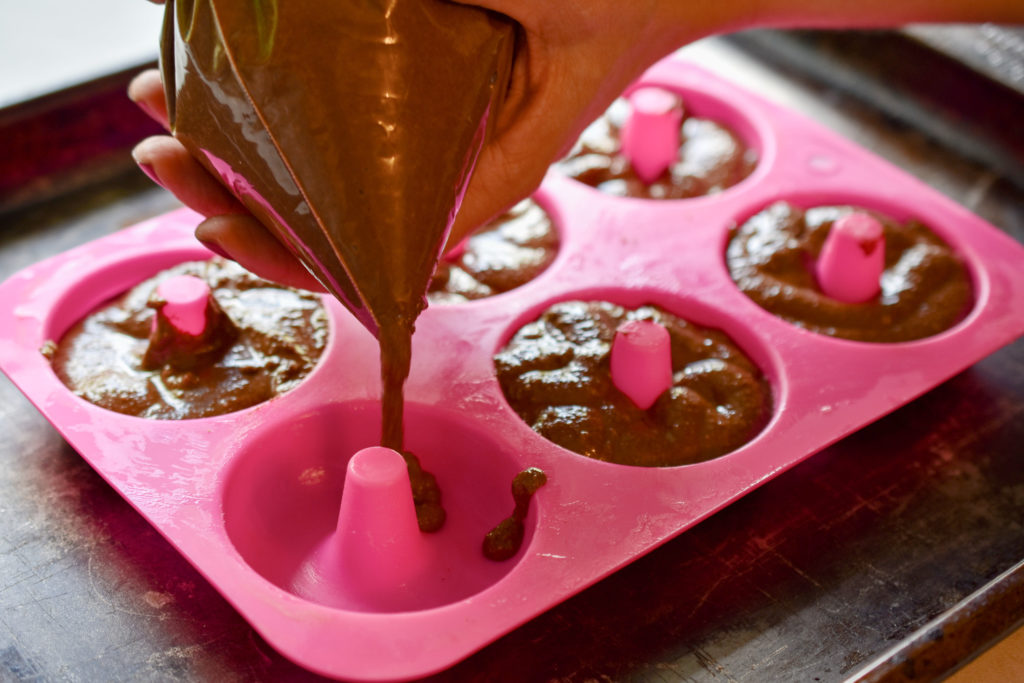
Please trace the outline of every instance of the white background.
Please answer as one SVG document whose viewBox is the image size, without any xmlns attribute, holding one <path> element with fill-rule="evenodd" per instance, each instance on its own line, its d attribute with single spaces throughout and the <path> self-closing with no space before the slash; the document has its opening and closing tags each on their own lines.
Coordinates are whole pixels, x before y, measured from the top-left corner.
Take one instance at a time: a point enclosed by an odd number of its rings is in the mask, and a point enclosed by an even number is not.
<svg viewBox="0 0 1024 683">
<path fill-rule="evenodd" d="M 144 0 L 0 0 L 0 108 L 108 74 L 145 63 L 156 58 L 163 8 Z"/>
</svg>

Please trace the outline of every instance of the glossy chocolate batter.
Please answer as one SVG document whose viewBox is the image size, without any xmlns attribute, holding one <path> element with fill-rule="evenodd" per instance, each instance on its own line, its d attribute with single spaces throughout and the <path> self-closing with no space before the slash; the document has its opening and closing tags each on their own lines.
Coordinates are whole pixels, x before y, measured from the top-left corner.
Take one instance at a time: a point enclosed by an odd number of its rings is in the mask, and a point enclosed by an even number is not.
<svg viewBox="0 0 1024 683">
<path fill-rule="evenodd" d="M 588 457 L 622 464 L 645 466 L 674 466 L 707 460 L 734 450 L 754 437 L 770 419 L 772 404 L 770 388 L 759 370 L 723 332 L 694 325 L 651 305 L 631 311 L 607 302 L 568 301 L 553 305 L 535 321 L 523 326 L 495 357 L 497 376 L 509 404 L 534 430 L 557 444 Z M 638 319 L 652 319 L 669 329 L 672 348 L 673 384 L 647 411 L 641 410 L 612 384 L 609 357 L 614 334 L 621 323 Z"/>
<path fill-rule="evenodd" d="M 545 473 L 538 468 L 531 467 L 517 474 L 512 483 L 512 492 L 514 503 L 513 513 L 501 522 L 485 536 L 483 543 L 483 553 L 489 559 L 496 561 L 504 561 L 510 559 L 519 551 L 525 536 L 525 528 L 524 521 L 528 513 L 530 501 L 536 491 L 546 484 L 547 478 Z"/>
<path fill-rule="evenodd" d="M 187 419 L 218 415 L 253 406 L 295 387 L 315 367 L 328 339 L 328 317 L 317 295 L 276 285 L 256 277 L 232 262 L 216 258 L 180 265 L 142 283 L 84 318 L 68 331 L 52 351 L 51 362 L 57 377 L 81 398 L 118 413 L 158 419 Z M 224 317 L 212 325 L 201 347 L 178 348 L 165 330 L 151 334 L 155 309 L 163 303 L 154 294 L 159 281 L 175 275 L 193 275 L 207 282 Z"/>
<path fill-rule="evenodd" d="M 526 199 L 467 239 L 462 246 L 441 259 L 430 284 L 428 298 L 431 303 L 454 303 L 483 298 L 508 291 L 528 282 L 545 270 L 557 255 L 559 238 L 548 214 L 532 200 Z"/>
<path fill-rule="evenodd" d="M 514 24 L 482 9 L 439 0 L 250 2 L 243 0 L 167 0 L 161 63 L 174 135 L 239 197 L 242 201 L 380 341 L 382 387 L 382 445 L 403 452 L 403 386 L 410 369 L 413 325 L 426 304 L 426 291 L 474 165 L 507 86 L 514 40 Z M 411 475 L 420 469 L 410 461 Z"/>
<path fill-rule="evenodd" d="M 862 304 L 841 303 L 823 294 L 816 283 L 813 266 L 832 223 L 845 213 L 864 210 L 846 206 L 822 206 L 804 210 L 785 202 L 777 202 L 752 217 L 735 230 L 727 250 L 728 267 L 739 288 L 762 307 L 796 325 L 818 333 L 854 340 L 873 342 L 903 342 L 931 336 L 949 328 L 961 320 L 970 309 L 973 300 L 969 273 L 959 256 L 927 227 L 913 220 L 901 224 L 875 212 L 870 212 L 883 224 L 885 244 L 885 270 L 881 279 L 881 292 L 876 299 Z"/>
<path fill-rule="evenodd" d="M 611 195 L 657 199 L 679 199 L 714 194 L 734 185 L 750 175 L 757 163 L 756 151 L 747 147 L 737 135 L 724 125 L 684 112 L 679 159 L 658 179 L 649 185 L 637 177 L 626 157 L 620 153 L 620 132 L 630 109 L 625 99 L 615 101 L 604 115 L 586 129 L 568 156 L 556 165 L 559 169 L 574 178 Z"/>
</svg>

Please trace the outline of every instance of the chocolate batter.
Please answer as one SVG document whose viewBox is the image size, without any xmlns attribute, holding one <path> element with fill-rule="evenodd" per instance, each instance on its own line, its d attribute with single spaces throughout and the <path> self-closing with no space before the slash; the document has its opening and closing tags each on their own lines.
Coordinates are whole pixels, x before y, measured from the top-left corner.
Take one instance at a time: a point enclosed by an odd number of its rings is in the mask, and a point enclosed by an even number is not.
<svg viewBox="0 0 1024 683">
<path fill-rule="evenodd" d="M 649 185 L 637 177 L 626 157 L 620 153 L 620 131 L 630 110 L 626 100 L 620 99 L 615 102 L 604 115 L 585 130 L 568 156 L 556 166 L 567 174 L 610 195 L 658 199 L 679 199 L 714 194 L 734 185 L 750 175 L 757 163 L 756 151 L 747 147 L 736 134 L 724 125 L 684 112 L 679 158 L 661 177 Z"/>
<path fill-rule="evenodd" d="M 414 453 L 407 451 L 400 451 L 407 464 L 418 525 L 421 531 L 430 533 L 440 530 L 446 521 L 446 512 L 442 503 L 441 491 L 433 474 L 423 469 L 418 458 Z"/>
<path fill-rule="evenodd" d="M 462 247 L 440 261 L 430 284 L 428 298 L 431 303 L 455 303 L 492 296 L 521 286 L 544 271 L 556 256 L 559 243 L 558 235 L 547 213 L 532 200 L 526 199 L 467 239 Z"/>
<path fill-rule="evenodd" d="M 328 318 L 317 294 L 283 288 L 252 275 L 233 262 L 216 259 L 182 264 L 142 283 L 84 318 L 68 331 L 52 351 L 51 363 L 59 379 L 80 397 L 109 410 L 150 419 L 187 419 L 218 415 L 253 406 L 295 387 L 313 369 L 328 339 Z M 150 342 L 154 309 L 163 303 L 154 294 L 159 281 L 183 273 L 206 280 L 225 318 L 212 326 L 203 348 L 175 349 L 173 339 L 158 329 Z"/>
<path fill-rule="evenodd" d="M 622 464 L 645 466 L 674 466 L 707 460 L 734 450 L 754 437 L 770 419 L 772 405 L 770 388 L 759 370 L 723 332 L 694 325 L 651 305 L 631 311 L 609 302 L 568 301 L 553 305 L 535 321 L 523 326 L 494 358 L 498 379 L 509 404 L 534 430 L 557 444 L 588 457 Z M 647 411 L 641 410 L 612 384 L 609 356 L 615 333 L 621 323 L 636 319 L 656 321 L 667 328 L 671 337 L 673 384 Z"/>
<path fill-rule="evenodd" d="M 489 559 L 496 561 L 506 561 L 518 552 L 524 539 L 525 531 L 524 523 L 533 494 L 547 482 L 546 474 L 538 468 L 529 468 L 516 475 L 511 486 L 514 503 L 513 513 L 501 522 L 485 536 L 483 543 L 483 553 Z"/>
<path fill-rule="evenodd" d="M 862 304 L 841 303 L 823 294 L 815 281 L 813 266 L 833 222 L 846 213 L 863 210 L 848 206 L 822 206 L 804 210 L 785 202 L 777 202 L 752 217 L 735 230 L 727 249 L 727 261 L 730 272 L 740 289 L 763 308 L 796 325 L 818 333 L 854 340 L 873 342 L 903 342 L 931 336 L 952 327 L 967 314 L 972 304 L 972 291 L 969 273 L 959 256 L 926 226 L 912 220 L 902 224 L 875 212 L 870 212 L 883 224 L 885 244 L 885 270 L 881 278 L 881 291 L 876 299 Z"/>
<path fill-rule="evenodd" d="M 173 134 L 235 193 L 240 199 L 380 341 L 382 387 L 382 445 L 403 452 L 403 386 L 410 369 L 413 324 L 425 305 L 428 285 L 479 152 L 487 138 L 511 70 L 514 24 L 482 9 L 440 0 L 246 2 L 242 0 L 167 0 L 161 61 Z M 412 475 L 420 468 L 408 458 Z"/>
</svg>

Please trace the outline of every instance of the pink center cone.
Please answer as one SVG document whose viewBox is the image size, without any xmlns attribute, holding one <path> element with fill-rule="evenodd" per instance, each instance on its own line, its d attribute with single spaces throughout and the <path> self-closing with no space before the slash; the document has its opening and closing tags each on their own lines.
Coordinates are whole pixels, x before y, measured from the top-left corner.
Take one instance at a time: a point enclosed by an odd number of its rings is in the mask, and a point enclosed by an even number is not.
<svg viewBox="0 0 1024 683">
<path fill-rule="evenodd" d="M 194 336 L 200 336 L 206 328 L 206 312 L 211 290 L 204 280 L 193 276 L 183 275 L 166 279 L 158 285 L 157 293 L 167 303 L 162 309 L 163 314 L 172 325 L 181 332 Z"/>
<path fill-rule="evenodd" d="M 422 572 L 426 556 L 425 542 L 417 522 L 407 465 L 401 454 L 385 447 L 370 447 L 359 451 L 351 458 L 347 469 L 337 527 L 334 541 L 340 566 L 336 567 L 346 582 L 359 587 L 364 594 L 382 596 L 401 589 Z"/>
<path fill-rule="evenodd" d="M 642 410 L 648 409 L 662 393 L 672 385 L 671 343 L 668 331 L 661 324 L 647 320 L 633 320 L 625 323 L 618 328 L 612 345 L 610 362 L 612 380 L 616 387 L 625 394 Z"/>
<path fill-rule="evenodd" d="M 680 99 L 673 93 L 657 87 L 643 87 L 632 92 L 629 97 L 631 112 L 623 127 L 621 138 L 623 154 L 627 157 L 639 177 L 647 184 L 656 180 L 677 160 L 681 139 L 681 124 L 683 112 Z"/>
<path fill-rule="evenodd" d="M 877 219 L 867 213 L 856 212 L 843 216 L 834 222 L 824 243 L 816 265 L 816 275 L 820 289 L 828 296 L 844 303 L 864 303 L 879 295 L 881 276 L 884 270 L 885 248 L 883 227 Z"/>
</svg>

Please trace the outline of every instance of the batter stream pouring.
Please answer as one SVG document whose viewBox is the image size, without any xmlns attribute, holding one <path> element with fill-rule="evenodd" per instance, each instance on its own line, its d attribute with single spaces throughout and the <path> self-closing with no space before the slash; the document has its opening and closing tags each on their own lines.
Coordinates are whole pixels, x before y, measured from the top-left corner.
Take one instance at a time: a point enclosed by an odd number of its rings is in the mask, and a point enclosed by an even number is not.
<svg viewBox="0 0 1024 683">
<path fill-rule="evenodd" d="M 383 415 L 382 445 L 402 452 L 402 387 L 410 368 L 413 324 L 425 305 L 429 281 L 507 83 L 513 47 L 513 24 L 485 11 L 436 0 L 351 1 L 169 0 L 166 5 L 161 62 L 173 134 L 265 224 L 380 341 Z M 419 463 L 408 456 L 415 491 Z"/>
</svg>

